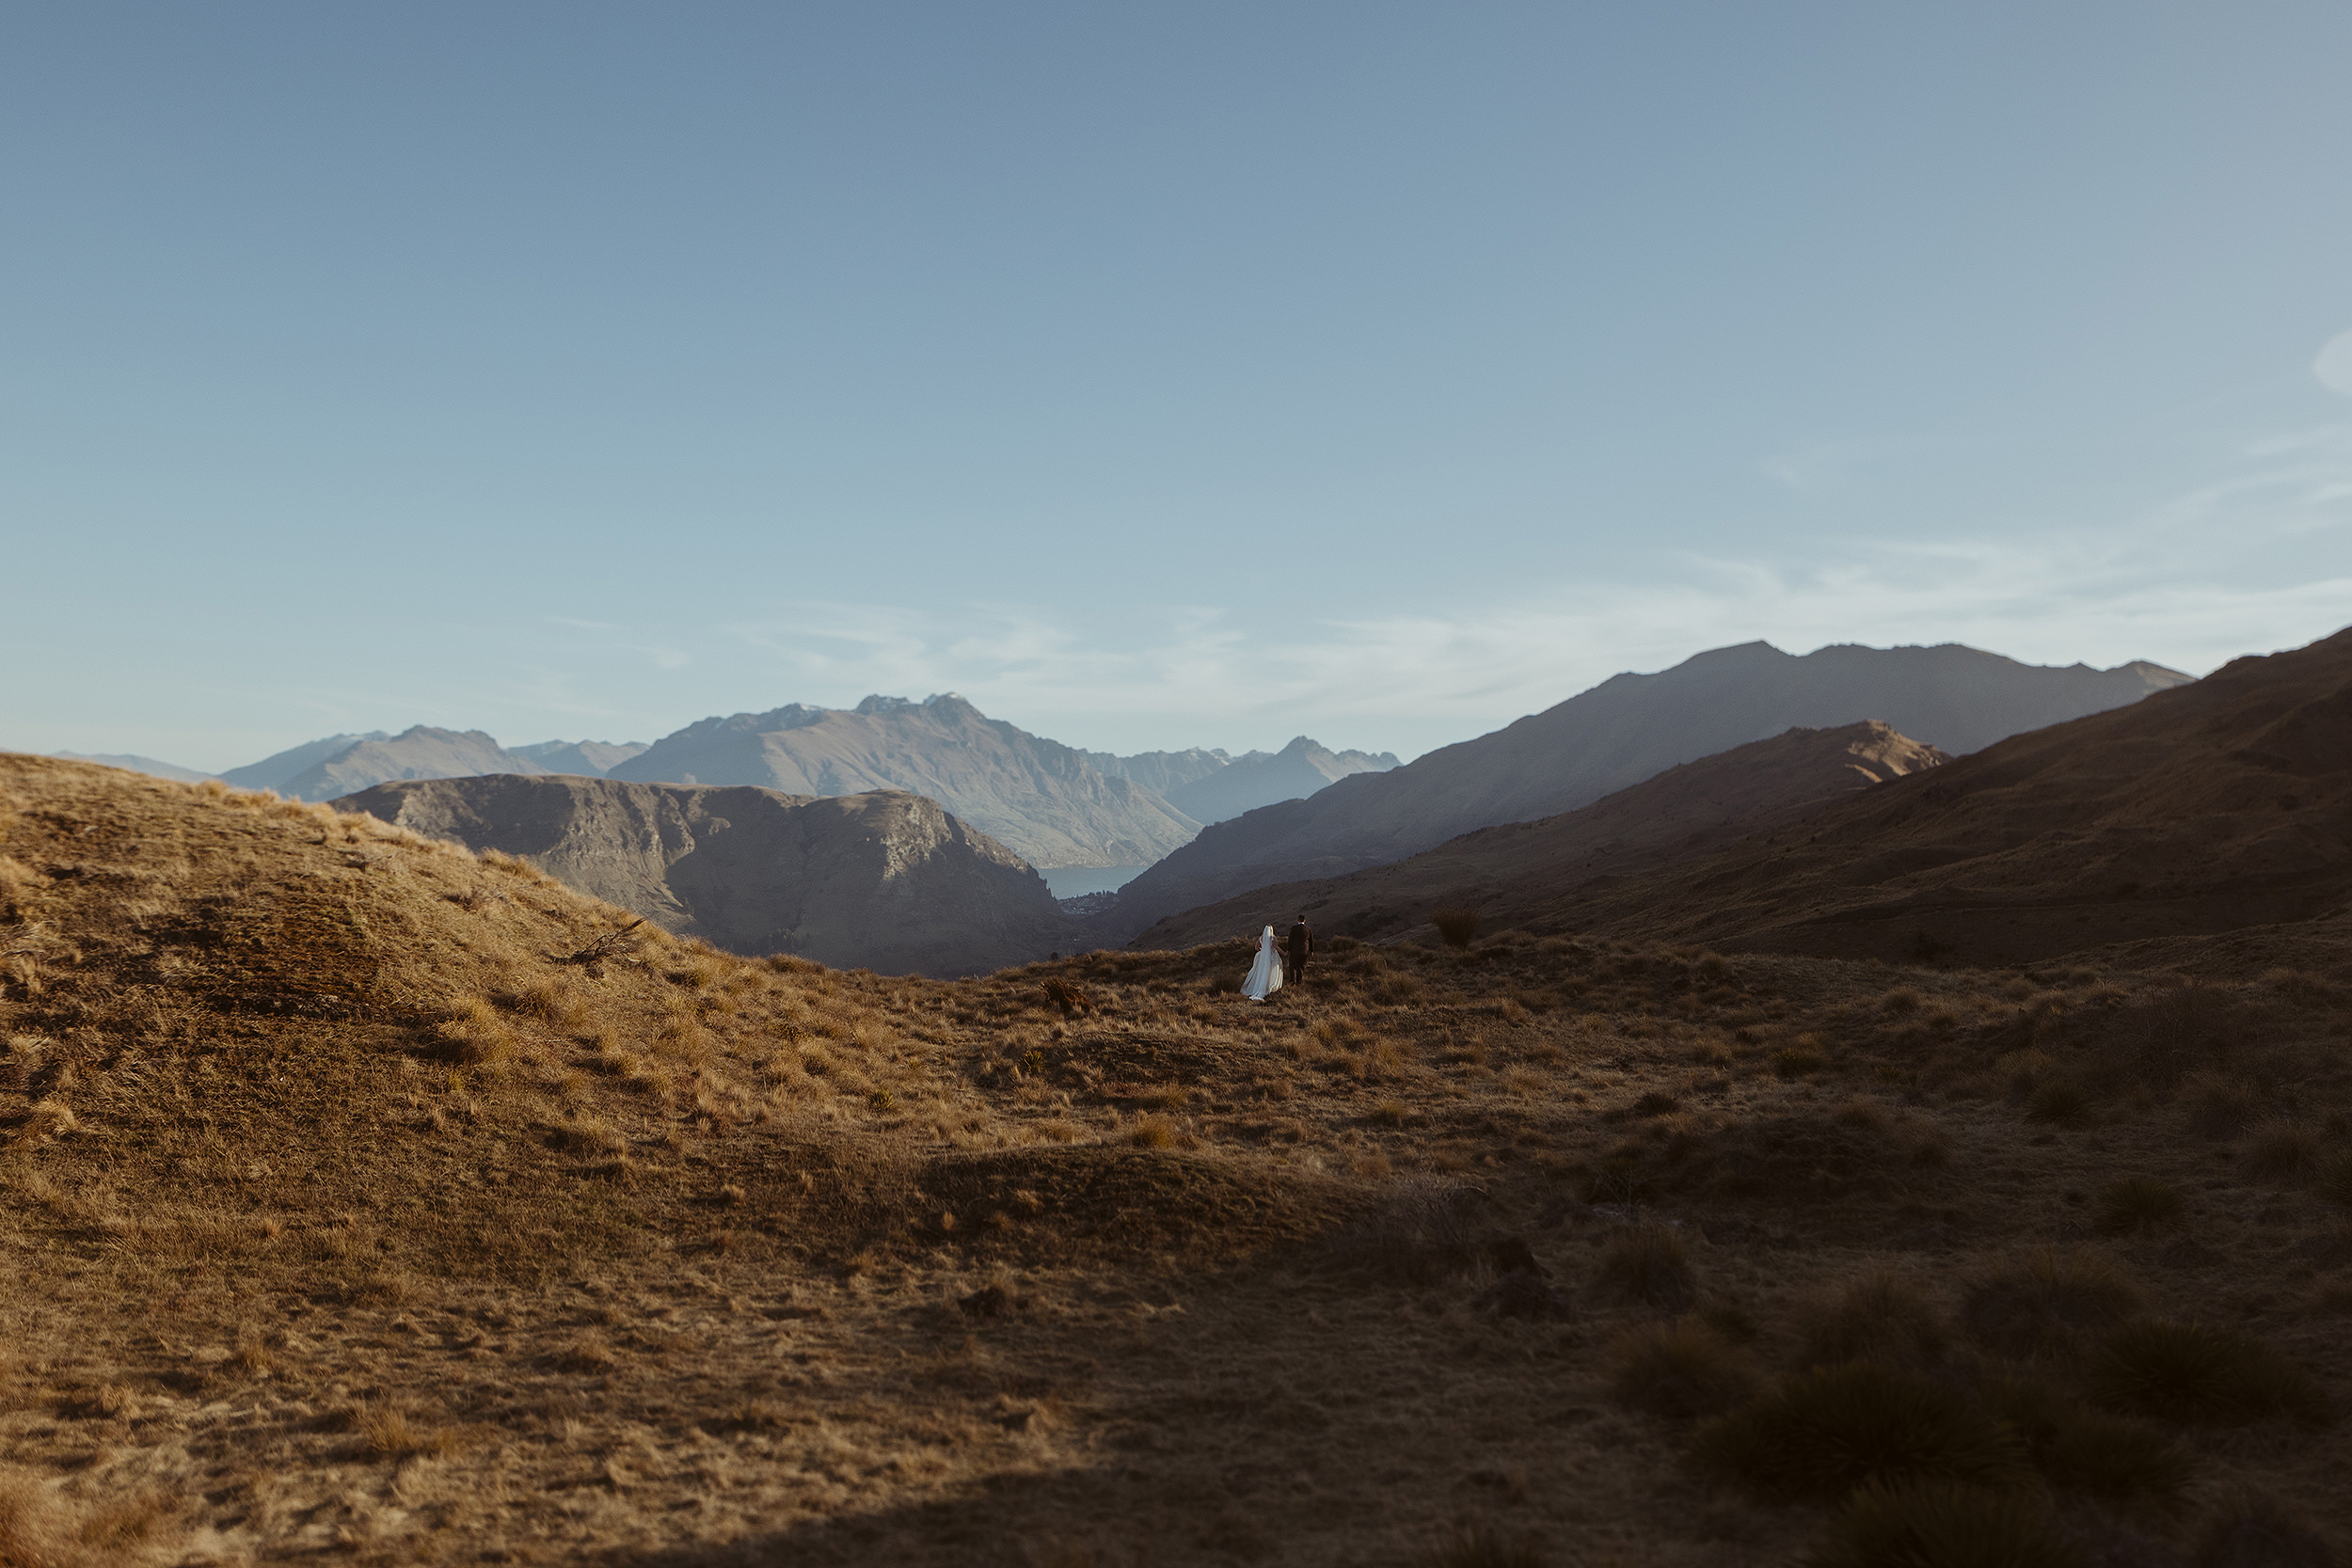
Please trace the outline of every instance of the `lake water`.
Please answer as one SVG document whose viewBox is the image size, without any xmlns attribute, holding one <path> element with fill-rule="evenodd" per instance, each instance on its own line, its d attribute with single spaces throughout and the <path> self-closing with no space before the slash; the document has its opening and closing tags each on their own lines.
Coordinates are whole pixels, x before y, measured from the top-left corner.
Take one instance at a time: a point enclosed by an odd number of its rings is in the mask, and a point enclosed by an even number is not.
<svg viewBox="0 0 2352 1568">
<path fill-rule="evenodd" d="M 1041 869 L 1041 874 L 1047 881 L 1054 897 L 1068 898 L 1087 894 L 1116 890 L 1149 867 L 1139 865 Z"/>
</svg>

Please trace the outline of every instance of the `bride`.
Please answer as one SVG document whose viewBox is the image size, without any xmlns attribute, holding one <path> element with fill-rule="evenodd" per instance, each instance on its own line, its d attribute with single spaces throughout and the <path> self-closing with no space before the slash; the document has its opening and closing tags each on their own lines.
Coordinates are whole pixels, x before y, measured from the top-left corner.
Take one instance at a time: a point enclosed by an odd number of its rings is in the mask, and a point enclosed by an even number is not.
<svg viewBox="0 0 2352 1568">
<path fill-rule="evenodd" d="M 1242 989 L 1244 995 L 1254 1001 L 1263 1002 L 1283 984 L 1283 964 L 1276 944 L 1276 935 L 1273 926 L 1263 927 L 1253 965 Z"/>
</svg>

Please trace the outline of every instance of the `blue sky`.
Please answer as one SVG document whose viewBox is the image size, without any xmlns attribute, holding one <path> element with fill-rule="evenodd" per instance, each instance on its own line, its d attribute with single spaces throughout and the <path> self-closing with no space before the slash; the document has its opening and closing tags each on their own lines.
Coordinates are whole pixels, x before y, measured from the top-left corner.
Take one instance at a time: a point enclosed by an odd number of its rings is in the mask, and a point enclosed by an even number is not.
<svg viewBox="0 0 2352 1568">
<path fill-rule="evenodd" d="M 215 768 L 335 729 L 479 725 L 507 739 L 651 737 L 708 713 L 957 689 L 993 714 L 1088 747 L 1277 746 L 1294 733 L 1407 754 L 1491 728 L 1607 677 L 1730 641 L 1966 641 L 2042 663 L 2153 658 L 2197 672 L 2352 621 L 2352 7 L 2331 6 L 1406 6 L 1403 5 L 14 7 L 0 36 L 0 746 L 139 752 Z"/>
</svg>

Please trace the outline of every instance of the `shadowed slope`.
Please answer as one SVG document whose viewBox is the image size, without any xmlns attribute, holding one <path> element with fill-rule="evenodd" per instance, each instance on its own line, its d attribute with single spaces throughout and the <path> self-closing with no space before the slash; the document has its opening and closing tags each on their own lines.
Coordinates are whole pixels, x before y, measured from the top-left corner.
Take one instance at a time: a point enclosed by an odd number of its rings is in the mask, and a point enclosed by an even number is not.
<svg viewBox="0 0 2352 1568">
<path fill-rule="evenodd" d="M 524 855 L 566 884 L 653 920 L 676 934 L 700 937 L 730 951 L 754 955 L 785 951 L 835 965 L 947 975 L 989 971 L 1078 945 L 1080 931 L 1060 913 L 1044 881 L 1012 853 L 921 796 L 883 792 L 813 800 L 757 788 L 636 784 L 604 778 L 494 776 L 381 784 L 335 804 L 469 847 Z"/>
<path fill-rule="evenodd" d="M 1375 939 L 1423 925 L 1432 909 L 1450 903 L 1477 907 L 1492 929 L 1509 926 L 1573 884 L 1602 877 L 1619 879 L 1712 848 L 1741 835 L 1803 817 L 1829 800 L 1949 761 L 1945 753 L 1909 739 L 1879 722 L 1826 730 L 1798 729 L 1673 768 L 1579 810 L 1545 819 L 1482 830 L 1402 862 L 1327 880 L 1277 884 L 1162 920 L 1132 946 L 1180 947 L 1226 938 L 1303 911 L 1326 933 Z"/>
<path fill-rule="evenodd" d="M 2092 946 L 2303 921 L 2341 909 L 2352 893 L 2352 630 L 2296 651 L 2236 660 L 2201 681 L 2126 708 L 2018 736 L 1934 771 L 1832 806 L 1805 821 L 1627 885 L 1581 887 L 1528 916 L 1531 929 L 1600 928 L 1736 947 L 1855 957 L 1946 958 L 1973 964 L 2026 960 Z"/>
</svg>

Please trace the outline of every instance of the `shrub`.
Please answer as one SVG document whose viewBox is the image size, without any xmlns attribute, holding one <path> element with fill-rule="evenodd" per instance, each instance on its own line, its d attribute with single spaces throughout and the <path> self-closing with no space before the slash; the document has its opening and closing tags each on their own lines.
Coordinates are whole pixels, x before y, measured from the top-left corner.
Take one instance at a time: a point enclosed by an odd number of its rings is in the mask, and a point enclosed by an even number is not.
<svg viewBox="0 0 2352 1568">
<path fill-rule="evenodd" d="M 1050 976 L 1041 984 L 1040 992 L 1047 1003 L 1057 1007 L 1067 1018 L 1092 1011 L 1095 1004 L 1089 993 L 1081 987 L 1059 975 Z"/>
<path fill-rule="evenodd" d="M 2194 1458 L 2162 1432 L 2141 1423 L 2091 1411 L 2041 1383 L 1999 1381 L 1986 1390 L 1987 1403 L 2025 1443 L 2031 1463 L 2051 1485 L 2116 1504 L 2146 1500 L 2168 1506 L 2179 1500 L 2192 1477 Z"/>
<path fill-rule="evenodd" d="M 1921 1376 L 1867 1363 L 1853 1363 L 1798 1374 L 1765 1395 L 1705 1424 L 1693 1439 L 1692 1458 L 1701 1467 L 1740 1481 L 1763 1497 L 1788 1500 L 1834 1500 L 1868 1482 L 1938 1479 L 1998 1486 L 2012 1484 L 2026 1474 L 2021 1445 L 2007 1428 L 1955 1390 Z"/>
<path fill-rule="evenodd" d="M 2106 1234 L 2127 1234 L 2166 1227 L 2178 1222 L 2185 1208 L 2185 1198 L 2178 1189 L 2157 1179 L 2142 1176 L 2122 1178 L 2102 1188 L 2096 1201 L 2095 1221 L 2098 1228 Z"/>
<path fill-rule="evenodd" d="M 1662 1225 L 1645 1223 L 1619 1229 L 1603 1247 L 1599 1266 L 1600 1278 L 1622 1296 L 1667 1310 L 1677 1310 L 1690 1304 L 1695 1285 L 1683 1241 L 1677 1233 Z"/>
<path fill-rule="evenodd" d="M 1467 949 L 1476 936 L 1480 922 L 1480 913 L 1476 909 L 1465 906 L 1449 906 L 1433 911 L 1429 919 L 1446 944 L 1457 949 Z"/>
<path fill-rule="evenodd" d="M 2001 1354 L 2022 1357 L 2065 1351 L 2083 1334 L 2117 1323 L 2140 1307 L 2141 1291 L 2117 1262 L 2099 1252 L 2041 1246 L 1971 1285 L 1963 1297 L 1963 1322 L 1971 1338 Z"/>
<path fill-rule="evenodd" d="M 1838 1513 L 1824 1542 L 1803 1560 L 1811 1568 L 2089 1568 L 2089 1556 L 2037 1497 L 1932 1480 L 1865 1487 Z"/>
<path fill-rule="evenodd" d="M 2301 1181 L 2312 1176 L 2320 1166 L 2323 1149 L 2317 1130 L 2284 1117 L 2269 1119 L 2255 1129 L 2248 1159 L 2258 1175 L 2280 1181 Z"/>
<path fill-rule="evenodd" d="M 1145 1117 L 1136 1123 L 1128 1135 L 1128 1142 L 1136 1148 L 1165 1148 L 1175 1143 L 1175 1132 L 1172 1125 L 1161 1117 Z"/>
<path fill-rule="evenodd" d="M 1753 1392 L 1755 1380 L 1744 1357 L 1709 1323 L 1688 1316 L 1671 1323 L 1637 1328 L 1621 1337 L 1613 1349 L 1617 1365 L 1612 1385 L 1613 1396 L 1623 1404 L 1659 1416 L 1683 1418 L 1716 1414 L 1741 1402 Z"/>
<path fill-rule="evenodd" d="M 1395 1181 L 1387 1203 L 1340 1239 L 1340 1251 L 1346 1259 L 1388 1278 L 1423 1285 L 1468 1271 L 1477 1260 L 1475 1212 L 1483 1197 L 1479 1190 L 1459 1181 L 1415 1174 Z"/>
<path fill-rule="evenodd" d="M 2304 1370 L 2263 1342 L 2237 1330 L 2204 1324 L 2144 1320 L 2120 1324 L 2106 1336 L 2086 1370 L 2086 1382 L 2097 1399 L 2110 1408 L 2184 1422 L 2233 1424 L 2280 1414 L 2315 1425 L 2328 1417 L 2326 1397 Z"/>
<path fill-rule="evenodd" d="M 2192 1560 L 2195 1568 L 2336 1568 L 2339 1559 L 2331 1546 L 2297 1513 L 2273 1496 L 2249 1487 L 2241 1489 L 2224 1500 L 2200 1531 Z"/>
<path fill-rule="evenodd" d="M 1820 1366 L 1864 1360 L 1921 1370 L 1935 1366 L 1945 1354 L 1949 1338 L 1941 1313 L 1916 1284 L 1891 1271 L 1880 1268 L 1844 1286 L 1834 1298 L 1817 1303 L 1805 1315 L 1801 1327 L 1805 1365 Z"/>
</svg>

